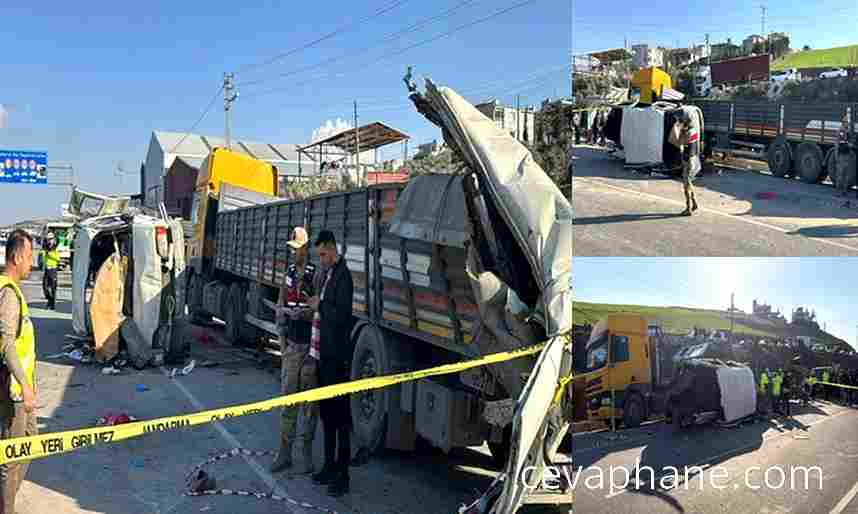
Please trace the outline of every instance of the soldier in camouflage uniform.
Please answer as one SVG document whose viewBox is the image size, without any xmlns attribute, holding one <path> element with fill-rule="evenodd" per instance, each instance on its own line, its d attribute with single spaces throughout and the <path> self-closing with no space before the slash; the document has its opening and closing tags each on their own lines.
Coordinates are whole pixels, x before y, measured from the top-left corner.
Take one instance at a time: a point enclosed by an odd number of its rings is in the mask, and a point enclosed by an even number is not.
<svg viewBox="0 0 858 514">
<path fill-rule="evenodd" d="M 686 204 L 686 208 L 681 214 L 685 216 L 691 216 L 698 208 L 695 191 L 693 185 L 693 181 L 697 174 L 701 171 L 700 152 L 700 134 L 699 129 L 687 111 L 681 109 L 677 111 L 677 123 L 679 123 L 681 128 L 680 139 L 682 143 L 682 163 L 683 167 L 682 176 L 682 180 Z"/>
<path fill-rule="evenodd" d="M 316 267 L 307 261 L 308 251 L 308 234 L 304 228 L 298 226 L 293 232 L 291 240 L 287 243 L 294 253 L 295 260 L 286 271 L 286 287 L 281 289 L 279 303 L 282 309 L 278 315 L 279 337 L 282 355 L 281 374 L 282 394 L 286 395 L 318 387 L 318 373 L 316 360 L 309 356 L 312 317 L 313 311 L 306 306 L 305 302 L 316 294 Z M 299 435 L 303 440 L 304 473 L 313 472 L 313 443 L 318 417 L 318 403 L 309 403 L 302 406 L 290 406 L 282 409 L 281 445 L 277 456 L 271 467 L 271 472 L 279 472 L 292 467 L 292 444 Z M 306 425 L 300 434 L 296 434 L 299 411 L 304 408 Z"/>
</svg>

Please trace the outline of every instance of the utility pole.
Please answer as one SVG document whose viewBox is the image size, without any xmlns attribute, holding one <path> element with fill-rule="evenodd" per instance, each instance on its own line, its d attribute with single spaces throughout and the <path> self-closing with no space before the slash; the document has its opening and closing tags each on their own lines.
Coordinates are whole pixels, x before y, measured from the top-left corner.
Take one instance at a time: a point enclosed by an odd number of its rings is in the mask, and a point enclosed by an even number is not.
<svg viewBox="0 0 858 514">
<path fill-rule="evenodd" d="M 768 36 L 766 35 L 765 24 L 766 11 L 767 9 L 766 7 L 761 5 L 761 36 L 766 39 L 766 52 L 768 52 Z"/>
<path fill-rule="evenodd" d="M 734 329 L 734 316 L 735 312 L 734 297 L 734 293 L 731 293 L 731 298 L 730 319 L 731 325 L 730 332 L 730 336 L 731 344 L 735 342 L 733 333 Z"/>
<path fill-rule="evenodd" d="M 230 132 L 230 111 L 231 105 L 238 97 L 238 93 L 233 91 L 234 87 L 232 81 L 235 74 L 224 72 L 224 81 L 223 85 L 224 95 L 225 128 L 225 143 L 227 150 L 231 149 Z"/>
<path fill-rule="evenodd" d="M 363 186 L 363 178 L 360 171 L 360 156 L 359 147 L 360 149 L 359 140 L 358 126 L 357 103 L 355 99 L 354 104 L 354 119 L 355 141 L 355 152 L 356 172 L 356 176 L 359 181 Z"/>
<path fill-rule="evenodd" d="M 711 58 L 710 41 L 708 32 L 705 36 L 705 38 L 706 44 L 705 49 L 707 60 L 707 66 L 711 66 Z"/>
<path fill-rule="evenodd" d="M 519 129 L 520 121 L 519 123 L 520 113 L 520 94 L 517 94 L 516 101 L 516 128 L 515 132 L 516 136 L 516 138 L 520 143 L 520 133 Z"/>
</svg>

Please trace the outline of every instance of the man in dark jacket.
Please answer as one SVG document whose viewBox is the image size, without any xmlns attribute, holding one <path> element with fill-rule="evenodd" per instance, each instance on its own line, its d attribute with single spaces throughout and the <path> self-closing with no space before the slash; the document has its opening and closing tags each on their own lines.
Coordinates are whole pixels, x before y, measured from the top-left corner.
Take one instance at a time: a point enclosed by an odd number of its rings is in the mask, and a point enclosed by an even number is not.
<svg viewBox="0 0 858 514">
<path fill-rule="evenodd" d="M 334 234 L 326 229 L 319 233 L 315 244 L 324 276 L 319 294 L 308 300 L 308 305 L 316 311 L 313 322 L 310 355 L 319 359 L 319 381 L 321 387 L 349 381 L 352 352 L 351 336 L 352 324 L 353 281 L 344 259 L 338 255 L 337 246 Z M 312 477 L 315 483 L 328 486 L 328 493 L 333 496 L 341 496 L 349 491 L 349 478 L 348 469 L 351 456 L 350 432 L 351 428 L 350 405 L 349 397 L 344 395 L 320 402 L 320 413 L 323 424 L 325 460 L 323 470 Z"/>
</svg>

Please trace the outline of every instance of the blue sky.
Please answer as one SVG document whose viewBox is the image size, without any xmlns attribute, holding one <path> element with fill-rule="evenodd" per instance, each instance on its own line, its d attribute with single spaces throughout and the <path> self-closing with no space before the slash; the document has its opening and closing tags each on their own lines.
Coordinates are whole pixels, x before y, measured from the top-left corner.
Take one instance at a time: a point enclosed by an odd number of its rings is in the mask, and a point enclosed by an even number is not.
<svg viewBox="0 0 858 514">
<path fill-rule="evenodd" d="M 855 346 L 858 317 L 854 316 L 855 293 L 858 289 L 858 260 L 851 258 L 651 258 L 591 258 L 575 257 L 573 264 L 573 292 L 576 300 L 604 303 L 725 309 L 729 307 L 731 293 L 735 293 L 736 307 L 750 313 L 753 300 L 767 303 L 780 310 L 790 320 L 793 308 L 801 306 L 815 309 L 820 326 L 825 323 L 828 331 Z"/>
<path fill-rule="evenodd" d="M 241 86 L 232 113 L 232 137 L 268 142 L 305 143 L 314 129 L 337 117 L 352 121 L 354 99 L 359 101 L 359 124 L 380 119 L 412 136 L 411 148 L 439 137 L 439 132 L 409 106 L 401 79 L 407 65 L 414 65 L 416 76 L 429 75 L 437 82 L 454 87 L 474 101 L 496 97 L 511 104 L 519 93 L 523 103 L 537 104 L 547 96 L 568 94 L 570 76 L 561 69 L 569 63 L 571 0 L 533 0 L 516 9 L 433 42 L 382 60 L 385 56 L 527 0 L 441 0 L 430 2 L 381 0 L 309 2 L 254 2 L 227 4 L 197 1 L 171 2 L 154 0 L 146 2 L 40 2 L 37 8 L 30 2 L 5 1 L 0 8 L 0 18 L 5 20 L 0 68 L 6 73 L 0 93 L 0 104 L 9 109 L 5 127 L 0 127 L 0 149 L 48 151 L 50 164 L 73 164 L 82 188 L 105 193 L 138 192 L 138 176 L 119 178 L 114 172 L 118 164 L 135 173 L 143 160 L 152 129 L 187 131 L 219 88 L 224 71 L 236 71 L 291 50 L 392 4 L 402 4 L 337 36 L 274 63 L 236 75 L 236 83 L 275 77 L 347 54 L 348 58 L 253 86 Z M 56 216 L 68 188 L 0 184 L 0 225 L 35 216 Z M 196 131 L 210 135 L 223 135 L 222 102 L 218 101 Z M 397 39 L 384 40 L 388 36 L 455 7 L 454 13 Z M 400 145 L 382 155 L 386 158 L 402 155 Z"/>
<path fill-rule="evenodd" d="M 710 43 L 723 42 L 729 37 L 740 43 L 748 35 L 761 33 L 761 5 L 766 6 L 766 32 L 776 31 L 789 33 L 792 48 L 802 48 L 805 44 L 815 48 L 827 48 L 858 43 L 858 3 L 853 0 L 829 0 L 805 2 L 789 2 L 726 0 L 714 2 L 694 2 L 680 3 L 661 0 L 642 2 L 619 0 L 606 9 L 604 4 L 597 2 L 575 2 L 573 17 L 573 52 L 581 53 L 624 46 L 624 38 L 628 38 L 630 44 L 643 43 L 673 47 L 686 47 L 693 42 L 701 44 L 705 41 L 705 34 L 710 33 Z"/>
</svg>

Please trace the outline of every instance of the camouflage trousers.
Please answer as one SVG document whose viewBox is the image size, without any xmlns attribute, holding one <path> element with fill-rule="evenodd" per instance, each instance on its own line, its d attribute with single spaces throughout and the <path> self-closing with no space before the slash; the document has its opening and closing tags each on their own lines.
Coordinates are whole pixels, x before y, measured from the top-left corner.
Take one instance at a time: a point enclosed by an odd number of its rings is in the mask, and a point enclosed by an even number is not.
<svg viewBox="0 0 858 514">
<path fill-rule="evenodd" d="M 318 364 L 316 360 L 309 356 L 309 344 L 301 344 L 287 341 L 285 337 L 280 337 L 280 343 L 282 355 L 281 374 L 281 393 L 286 395 L 318 387 Z M 298 437 L 302 437 L 307 444 L 313 440 L 319 415 L 318 403 L 313 402 L 301 405 L 283 407 L 282 414 L 281 439 L 285 442 L 292 442 Z M 302 431 L 296 434 L 299 414 L 303 409 L 305 424 Z"/>
<path fill-rule="evenodd" d="M 696 208 L 697 204 L 695 190 L 692 182 L 700 171 L 700 165 L 698 157 L 691 157 L 691 160 L 683 163 L 682 180 L 683 187 L 686 203 L 686 207 L 690 209 L 693 207 Z"/>
</svg>

